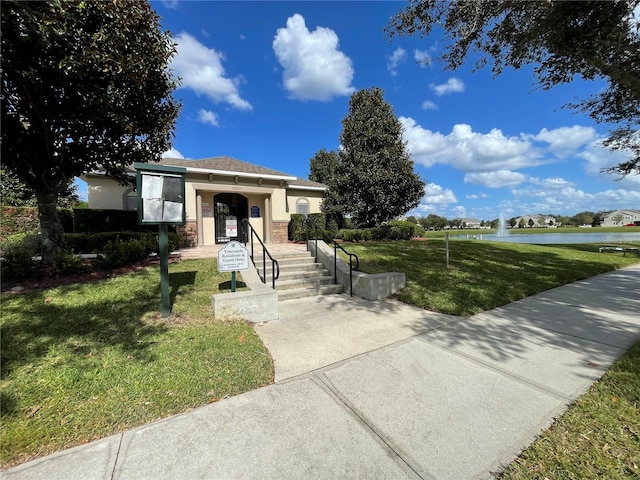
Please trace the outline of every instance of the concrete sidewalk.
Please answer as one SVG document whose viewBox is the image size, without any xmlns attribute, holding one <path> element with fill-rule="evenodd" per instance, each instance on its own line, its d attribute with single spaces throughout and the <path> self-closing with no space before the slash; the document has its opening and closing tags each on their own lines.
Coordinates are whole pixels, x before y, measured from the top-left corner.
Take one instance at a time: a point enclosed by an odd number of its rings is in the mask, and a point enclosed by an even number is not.
<svg viewBox="0 0 640 480">
<path fill-rule="evenodd" d="M 640 338 L 640 264 L 554 289 L 467 319 L 427 312 L 391 300 L 367 302 L 344 295 L 287 301 L 281 304 L 281 319 L 255 327 L 275 360 L 276 384 L 4 471 L 1 479 L 37 479 L 346 478 L 404 478 L 449 479 L 489 478 L 507 464 L 599 377 L 613 361 Z"/>
</svg>

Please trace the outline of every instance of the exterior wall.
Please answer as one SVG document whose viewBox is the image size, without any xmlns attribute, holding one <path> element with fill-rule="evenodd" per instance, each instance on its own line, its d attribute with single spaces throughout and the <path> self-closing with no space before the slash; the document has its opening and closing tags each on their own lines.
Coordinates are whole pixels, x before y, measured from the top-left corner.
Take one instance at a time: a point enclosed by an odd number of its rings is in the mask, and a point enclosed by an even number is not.
<svg viewBox="0 0 640 480">
<path fill-rule="evenodd" d="M 291 214 L 296 212 L 296 204 L 301 198 L 308 201 L 309 213 L 319 213 L 324 191 L 288 189 L 280 180 L 268 180 L 193 173 L 188 173 L 186 177 L 185 194 L 186 225 L 178 228 L 180 233 L 182 246 L 191 246 L 199 244 L 208 245 L 215 245 L 215 211 L 214 196 L 219 193 L 234 193 L 242 195 L 247 198 L 248 215 L 251 224 L 263 240 L 270 238 L 273 243 L 287 242 L 287 229 Z M 123 210 L 125 206 L 125 194 L 132 187 L 122 187 L 115 181 L 103 176 L 87 175 L 89 209 L 110 209 Z M 251 217 L 252 206 L 259 208 L 259 216 Z M 202 223 L 202 239 L 198 238 L 198 220 Z M 202 202 L 202 212 L 198 212 L 198 194 Z"/>
<path fill-rule="evenodd" d="M 90 209 L 107 209 L 124 210 L 124 194 L 133 187 L 123 187 L 113 180 L 102 176 L 87 176 L 86 179 L 88 186 L 88 203 Z"/>
<path fill-rule="evenodd" d="M 303 199 L 308 201 L 309 207 L 309 213 L 321 213 L 321 204 L 324 197 L 323 192 L 310 190 L 300 190 L 288 189 L 287 196 L 288 215 L 297 213 L 297 204 L 299 200 Z"/>
<path fill-rule="evenodd" d="M 605 227 L 614 227 L 623 226 L 628 224 L 632 224 L 635 222 L 640 221 L 640 211 L 632 210 L 617 210 L 603 216 L 600 226 Z"/>
</svg>

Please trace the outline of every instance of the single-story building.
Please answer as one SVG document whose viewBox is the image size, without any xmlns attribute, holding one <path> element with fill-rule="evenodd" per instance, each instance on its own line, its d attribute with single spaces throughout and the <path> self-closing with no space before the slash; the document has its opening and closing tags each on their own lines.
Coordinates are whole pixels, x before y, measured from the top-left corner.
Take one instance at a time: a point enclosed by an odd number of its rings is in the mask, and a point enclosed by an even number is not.
<svg viewBox="0 0 640 480">
<path fill-rule="evenodd" d="M 516 218 L 516 227 L 533 228 L 552 228 L 561 226 L 561 223 L 556 220 L 556 218 L 548 215 L 538 214 L 529 214 Z"/>
<path fill-rule="evenodd" d="M 165 158 L 153 164 L 186 168 L 185 196 L 186 214 L 186 225 L 179 227 L 182 246 L 211 245 L 242 239 L 241 221 L 246 218 L 264 242 L 282 243 L 287 241 L 287 228 L 292 213 L 319 213 L 327 186 L 322 184 L 225 156 L 196 160 Z M 122 186 L 116 181 L 106 176 L 105 172 L 95 171 L 84 176 L 88 189 L 88 207 L 93 209 L 137 210 L 137 194 L 134 186 Z M 136 173 L 132 167 L 132 177 Z"/>
</svg>

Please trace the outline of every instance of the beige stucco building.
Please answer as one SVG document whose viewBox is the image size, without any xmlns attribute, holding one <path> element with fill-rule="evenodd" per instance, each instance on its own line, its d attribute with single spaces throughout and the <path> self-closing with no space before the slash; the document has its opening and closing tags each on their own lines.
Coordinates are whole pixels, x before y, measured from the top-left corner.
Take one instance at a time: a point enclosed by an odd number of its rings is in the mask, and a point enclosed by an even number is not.
<svg viewBox="0 0 640 480">
<path fill-rule="evenodd" d="M 179 227 L 182 246 L 209 245 L 242 239 L 242 220 L 246 218 L 265 242 L 281 243 L 287 241 L 287 227 L 292 213 L 318 213 L 327 187 L 323 184 L 307 180 L 229 157 L 215 157 L 199 160 L 163 158 L 158 164 L 186 168 L 185 200 L 186 208 L 186 225 Z M 91 209 L 135 210 L 137 206 L 137 195 L 134 187 L 121 186 L 102 172 L 94 172 L 83 176 L 88 186 L 88 202 Z"/>
</svg>

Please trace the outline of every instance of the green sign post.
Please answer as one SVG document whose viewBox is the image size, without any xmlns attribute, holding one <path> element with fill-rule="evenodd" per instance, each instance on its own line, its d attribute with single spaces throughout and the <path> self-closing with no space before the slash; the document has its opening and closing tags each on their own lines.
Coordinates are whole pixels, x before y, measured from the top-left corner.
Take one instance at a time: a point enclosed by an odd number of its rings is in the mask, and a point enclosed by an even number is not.
<svg viewBox="0 0 640 480">
<path fill-rule="evenodd" d="M 142 163 L 133 163 L 136 170 L 136 183 L 138 214 L 139 224 L 154 225 L 159 225 L 159 246 L 160 268 L 161 310 L 162 318 L 168 318 L 171 312 L 168 264 L 168 225 L 184 225 L 186 221 L 185 204 L 185 180 L 186 168 Z"/>
</svg>

